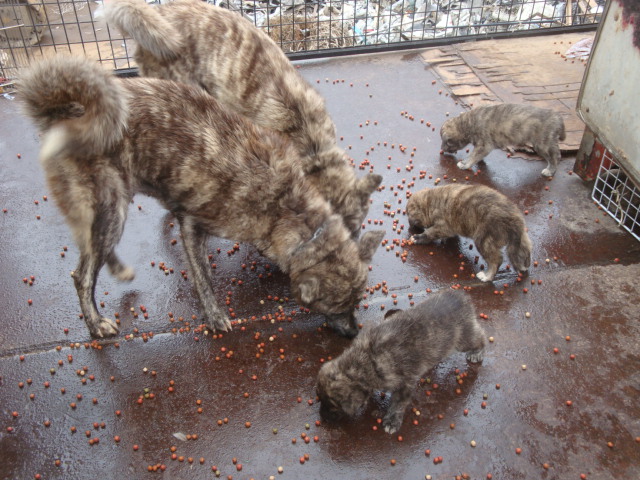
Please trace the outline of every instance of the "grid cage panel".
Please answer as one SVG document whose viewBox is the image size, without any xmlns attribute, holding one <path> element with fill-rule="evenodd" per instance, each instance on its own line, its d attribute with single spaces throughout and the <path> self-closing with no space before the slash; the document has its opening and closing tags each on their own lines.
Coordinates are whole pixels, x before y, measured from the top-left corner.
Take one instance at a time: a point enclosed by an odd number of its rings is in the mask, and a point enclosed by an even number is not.
<svg viewBox="0 0 640 480">
<path fill-rule="evenodd" d="M 606 0 L 312 0 L 208 0 L 208 2 L 235 11 L 266 32 L 287 53 L 316 51 L 329 52 L 348 47 L 366 51 L 373 47 L 418 44 L 447 37 L 490 36 L 495 33 L 505 33 L 536 29 L 565 28 L 599 23 Z M 135 66 L 132 57 L 134 42 L 123 38 L 117 30 L 110 30 L 100 15 L 103 2 L 90 0 L 0 0 L 0 82 L 18 77 L 20 68 L 29 64 L 33 58 L 60 53 L 82 54 L 95 59 L 111 69 L 127 69 Z"/>
<path fill-rule="evenodd" d="M 640 189 L 623 169 L 617 165 L 609 150 L 605 150 L 592 194 L 593 200 L 599 205 L 622 227 L 630 233 L 638 240 L 640 240 Z"/>
</svg>

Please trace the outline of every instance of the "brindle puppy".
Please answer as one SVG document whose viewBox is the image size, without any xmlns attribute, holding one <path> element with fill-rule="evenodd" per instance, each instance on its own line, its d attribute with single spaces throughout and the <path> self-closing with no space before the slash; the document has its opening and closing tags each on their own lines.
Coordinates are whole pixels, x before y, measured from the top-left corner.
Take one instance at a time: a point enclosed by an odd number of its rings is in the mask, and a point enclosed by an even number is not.
<svg viewBox="0 0 640 480">
<path fill-rule="evenodd" d="M 229 112 L 202 89 L 170 81 L 155 79 L 118 79 L 89 59 L 59 56 L 39 62 L 23 73 L 19 88 L 28 114 L 37 122 L 43 133 L 40 157 L 51 190 L 73 233 L 81 255 L 73 277 L 87 326 L 94 337 L 113 336 L 118 329 L 112 320 L 102 317 L 96 308 L 94 292 L 99 271 L 106 262 L 111 272 L 123 280 L 130 280 L 134 273 L 120 262 L 114 250 L 122 234 L 129 203 L 137 192 L 153 196 L 178 217 L 192 280 L 203 309 L 204 320 L 211 328 L 227 331 L 231 326 L 225 311 L 217 305 L 212 287 L 212 271 L 207 260 L 206 240 L 210 234 L 252 244 L 290 275 L 292 292 L 298 302 L 326 315 L 331 326 L 347 337 L 357 333 L 353 312 L 367 281 L 368 264 L 385 232 L 369 232 L 357 243 L 326 201 L 304 176 L 296 161 L 300 154 L 285 137 L 253 125 L 235 113 Z"/>
<path fill-rule="evenodd" d="M 326 110 L 322 97 L 302 78 L 276 43 L 242 16 L 227 9 L 208 4 L 199 0 L 176 0 L 157 7 L 146 4 L 143 0 L 109 0 L 105 7 L 105 16 L 110 23 L 136 40 L 135 60 L 142 75 L 179 81 L 202 87 L 219 101 L 259 125 L 286 134 L 298 149 L 303 159 L 301 166 L 310 181 L 331 204 L 335 212 L 342 216 L 348 229 L 357 237 L 369 207 L 369 197 L 382 181 L 382 176 L 371 174 L 359 180 L 348 163 L 346 153 L 336 145 L 335 126 Z"/>
<path fill-rule="evenodd" d="M 527 233 L 523 214 L 518 209 L 507 197 L 493 189 L 480 185 L 461 185 L 453 184 L 434 188 L 426 188 L 413 194 L 408 201 L 406 209 L 410 226 L 425 230 L 413 236 L 414 243 L 423 244 L 459 235 L 473 239 L 477 249 L 487 262 L 487 270 L 476 275 L 482 281 L 492 281 L 503 259 L 501 249 L 506 244 L 508 256 L 515 270 L 523 272 L 529 269 L 532 245 Z"/>
<path fill-rule="evenodd" d="M 485 343 L 485 333 L 477 321 L 475 309 L 466 295 L 460 291 L 447 290 L 438 292 L 416 306 L 406 311 L 396 310 L 385 315 L 385 321 L 377 325 L 366 325 L 350 346 L 337 358 L 324 364 L 318 373 L 317 392 L 321 402 L 321 413 L 325 418 L 334 419 L 344 416 L 353 417 L 365 406 L 374 391 L 391 392 L 390 406 L 383 418 L 383 425 L 386 432 L 393 433 L 401 427 L 405 410 L 409 404 L 417 381 L 439 362 L 455 351 L 466 352 L 466 359 L 474 363 L 482 361 Z"/>
<path fill-rule="evenodd" d="M 457 166 L 462 169 L 468 169 L 481 160 L 494 149 L 515 146 L 532 146 L 535 151 L 547 161 L 547 167 L 540 172 L 545 176 L 552 176 L 555 172 L 561 156 L 557 141 L 565 139 L 564 123 L 560 114 L 551 110 L 526 105 L 512 104 L 499 104 L 501 105 L 479 107 L 448 120 L 443 125 L 440 132 L 442 140 L 441 150 L 450 153 L 455 153 L 470 143 L 475 147 L 467 160 L 458 162 Z"/>
</svg>

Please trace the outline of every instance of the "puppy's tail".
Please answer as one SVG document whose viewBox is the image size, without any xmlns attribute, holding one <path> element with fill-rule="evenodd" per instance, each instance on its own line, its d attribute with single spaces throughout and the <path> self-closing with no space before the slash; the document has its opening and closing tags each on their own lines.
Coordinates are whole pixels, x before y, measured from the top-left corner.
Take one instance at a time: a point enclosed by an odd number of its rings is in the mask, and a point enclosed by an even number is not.
<svg viewBox="0 0 640 480">
<path fill-rule="evenodd" d="M 148 51 L 157 58 L 165 60 L 173 60 L 178 57 L 183 47 L 182 37 L 179 31 L 157 11 L 156 7 L 149 5 L 143 0 L 109 0 L 105 2 L 104 16 L 108 23 L 114 25 L 124 34 L 133 37 L 140 47 Z"/>
<path fill-rule="evenodd" d="M 511 263 L 516 270 L 520 272 L 523 272 L 529 269 L 531 261 L 532 244 L 530 239 L 524 228 L 521 228 L 509 235 L 509 242 L 507 246 L 507 253 Z"/>
<path fill-rule="evenodd" d="M 562 118 L 560 118 L 559 138 L 560 141 L 564 141 L 566 139 L 566 135 L 564 122 Z"/>
<path fill-rule="evenodd" d="M 64 154 L 72 153 L 75 157 L 100 154 L 115 146 L 123 138 L 127 117 L 127 91 L 115 77 L 95 62 L 82 57 L 72 57 L 59 55 L 36 63 L 25 71 L 17 84 L 25 113 L 33 119 L 44 133 L 40 155 L 43 161 Z"/>
</svg>

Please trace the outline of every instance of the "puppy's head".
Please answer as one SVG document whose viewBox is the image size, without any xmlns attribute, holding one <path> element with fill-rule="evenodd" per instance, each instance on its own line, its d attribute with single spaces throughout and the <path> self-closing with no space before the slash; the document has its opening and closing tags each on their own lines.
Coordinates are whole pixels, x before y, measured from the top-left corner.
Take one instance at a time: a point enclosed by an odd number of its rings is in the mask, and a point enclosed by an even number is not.
<svg viewBox="0 0 640 480">
<path fill-rule="evenodd" d="M 321 403 L 320 412 L 322 417 L 327 420 L 338 420 L 344 417 L 355 417 L 366 404 L 369 398 L 370 393 L 345 375 L 337 366 L 334 360 L 323 365 L 318 375 L 317 384 L 317 393 Z"/>
<path fill-rule="evenodd" d="M 406 204 L 406 211 L 410 227 L 419 230 L 423 230 L 432 224 L 429 212 L 429 203 L 428 199 L 431 189 L 427 188 L 413 193 Z"/>
<path fill-rule="evenodd" d="M 368 272 L 368 265 L 384 234 L 384 230 L 365 233 L 358 242 L 349 238 L 337 244 L 331 243 L 330 237 L 323 234 L 302 249 L 297 255 L 303 257 L 292 263 L 290 275 L 292 293 L 300 304 L 326 316 L 330 326 L 343 336 L 353 337 L 358 333 L 354 315 L 355 306 L 359 301 L 366 285 Z M 312 243 L 319 242 L 316 249 Z"/>
<path fill-rule="evenodd" d="M 446 121 L 442 126 L 440 132 L 441 140 L 442 138 L 441 149 L 447 153 L 455 153 L 466 146 L 469 142 L 469 141 L 460 129 L 455 118 Z"/>
</svg>

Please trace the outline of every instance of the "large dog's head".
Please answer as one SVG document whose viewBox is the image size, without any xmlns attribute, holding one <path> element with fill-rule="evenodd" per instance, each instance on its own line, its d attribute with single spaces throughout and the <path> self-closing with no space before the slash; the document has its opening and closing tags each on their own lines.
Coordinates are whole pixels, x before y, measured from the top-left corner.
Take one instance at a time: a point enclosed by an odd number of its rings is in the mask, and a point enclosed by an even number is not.
<svg viewBox="0 0 640 480">
<path fill-rule="evenodd" d="M 406 211 L 410 227 L 414 229 L 422 230 L 432 225 L 428 198 L 432 189 L 424 188 L 425 189 L 413 193 L 409 199 L 406 206 Z"/>
<path fill-rule="evenodd" d="M 292 260 L 290 272 L 292 294 L 300 304 L 326 316 L 330 326 L 340 334 L 347 337 L 354 337 L 358 332 L 354 314 L 355 305 L 359 302 L 366 285 L 368 273 L 368 265 L 384 235 L 384 231 L 367 232 L 357 241 L 350 238 L 339 216 L 334 215 L 322 228 L 318 235 L 301 246 Z"/>
<path fill-rule="evenodd" d="M 337 420 L 343 417 L 355 417 L 366 404 L 370 396 L 370 392 L 363 388 L 360 384 L 354 383 L 352 379 L 348 378 L 337 366 L 336 361 L 330 361 L 322 366 L 318 375 L 316 391 L 321 403 L 320 412 L 323 418 L 329 420 Z"/>
<path fill-rule="evenodd" d="M 442 140 L 441 147 L 442 150 L 447 153 L 455 153 L 471 142 L 460 127 L 460 123 L 457 118 L 453 118 L 446 121 L 441 127 L 440 134 Z"/>
</svg>

